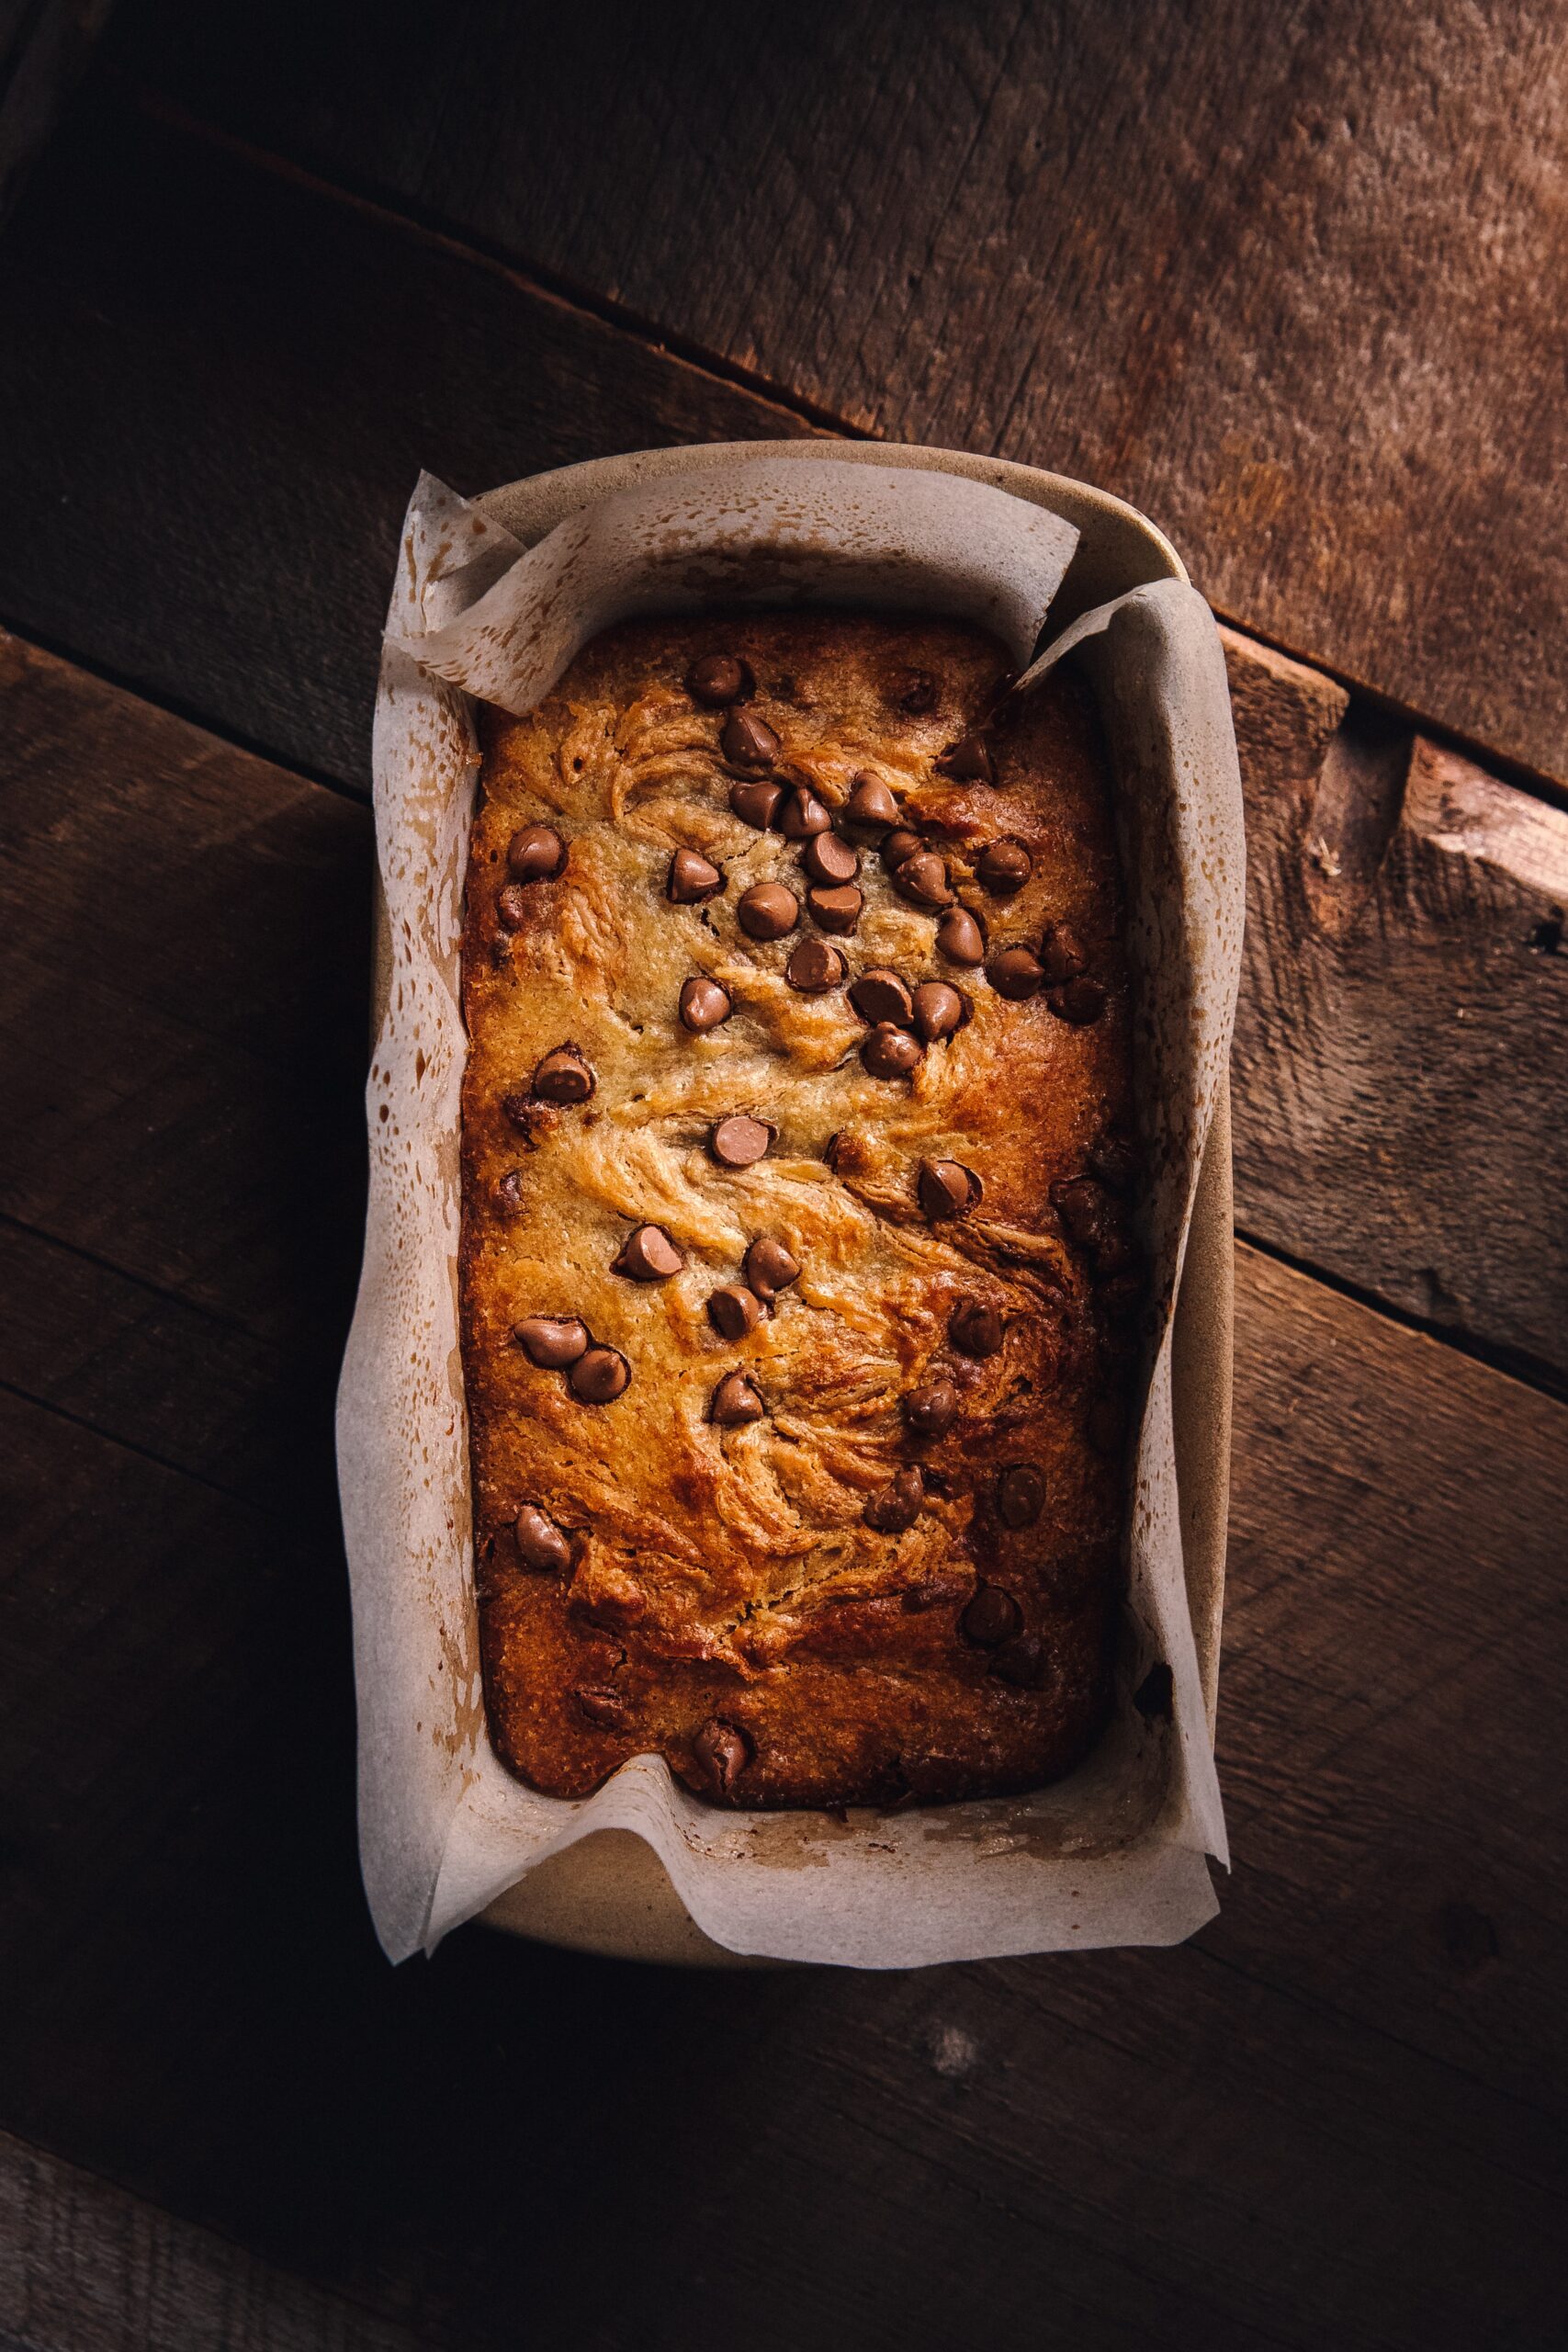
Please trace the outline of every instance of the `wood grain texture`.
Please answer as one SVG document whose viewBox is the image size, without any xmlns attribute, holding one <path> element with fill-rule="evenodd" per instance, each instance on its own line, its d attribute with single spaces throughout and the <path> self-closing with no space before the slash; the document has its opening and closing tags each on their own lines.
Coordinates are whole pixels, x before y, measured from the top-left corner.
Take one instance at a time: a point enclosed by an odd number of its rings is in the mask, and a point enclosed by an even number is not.
<svg viewBox="0 0 1568 2352">
<path fill-rule="evenodd" d="M 874 433 L 1018 457 L 1102 484 L 1146 509 L 1178 542 L 1210 599 L 1254 628 L 1554 775 L 1568 773 L 1568 684 L 1558 653 L 1568 578 L 1559 519 L 1565 422 L 1568 58 L 1552 0 L 1435 0 L 1383 12 L 1342 0 L 1292 0 L 1262 16 L 1244 0 L 1160 0 L 1128 18 L 1090 0 L 990 0 L 961 9 L 891 9 L 863 0 L 740 11 L 697 0 L 661 8 L 471 5 L 434 18 L 412 0 L 380 13 L 374 43 L 348 0 L 208 11 L 190 0 L 145 0 L 126 9 L 113 46 L 125 66 L 243 134 L 550 270 Z"/>
<path fill-rule="evenodd" d="M 304 766 L 367 790 L 369 727 L 382 623 L 400 519 L 421 466 L 468 492 L 590 455 L 683 440 L 777 437 L 804 431 L 797 419 L 525 286 L 508 273 L 141 118 L 112 102 L 83 105 L 52 143 L 0 246 L 0 480 L 8 524 L 0 544 L 0 614 Z"/>
<path fill-rule="evenodd" d="M 7 2352 L 168 2352 L 171 2346 L 200 2346 L 200 2352 L 413 2352 L 416 2337 L 256 2260 L 232 2245 L 10 2136 L 0 2132 L 0 2345 Z"/>
<path fill-rule="evenodd" d="M 1568 2054 L 1560 2001 L 1568 1826 L 1555 1755 L 1568 1622 L 1558 1510 L 1568 1409 L 1244 1250 L 1239 1256 L 1236 1463 L 1220 1748 L 1236 1861 L 1220 1918 L 1190 1948 L 873 1976 L 808 1971 L 716 1979 L 589 1962 L 471 1930 L 398 1973 L 375 1951 L 355 1875 L 347 1608 L 329 1445 L 332 1363 L 359 1247 L 351 1191 L 332 1171 L 358 1155 L 357 1086 L 335 1064 L 363 1051 L 363 940 L 342 935 L 367 877 L 365 812 L 28 649 L 7 649 L 5 742 L 38 829 L 16 849 L 3 936 L 16 973 L 56 976 L 0 1044 L 36 1080 L 52 1035 L 64 1092 L 97 1095 L 97 1120 L 66 1130 L 51 1224 L 36 1162 L 27 1219 L 0 1229 L 13 1301 L 0 1367 L 0 1459 L 11 1539 L 0 1566 L 0 1672 L 25 1702 L 0 1713 L 0 2123 L 434 2345 L 581 2344 L 648 2352 L 728 2335 L 772 2352 L 844 2342 L 891 2352 L 993 2337 L 1061 2346 L 1547 2346 L 1560 2331 Z M 306 1064 L 294 1004 L 311 1004 L 333 1051 Z M 164 1097 L 155 1046 L 174 1034 L 185 1088 Z M 231 1191 L 261 1161 L 276 1173 L 236 1216 Z M 148 1085 L 117 1093 L 101 1076 L 146 1064 Z M 210 1126 L 182 1127 L 186 1100 L 217 1106 Z M 82 948 L 102 899 L 104 946 Z"/>
<path fill-rule="evenodd" d="M 1563 1041 L 1568 1033 L 1568 812 L 1509 787 L 1432 741 L 1375 717 L 1320 674 L 1226 631 L 1226 650 L 1247 805 L 1249 880 L 1246 957 L 1233 1060 L 1238 1225 L 1445 1331 L 1528 1358 L 1559 1382 L 1568 1375 L 1568 1238 L 1559 1208 L 1568 1186 Z"/>
</svg>

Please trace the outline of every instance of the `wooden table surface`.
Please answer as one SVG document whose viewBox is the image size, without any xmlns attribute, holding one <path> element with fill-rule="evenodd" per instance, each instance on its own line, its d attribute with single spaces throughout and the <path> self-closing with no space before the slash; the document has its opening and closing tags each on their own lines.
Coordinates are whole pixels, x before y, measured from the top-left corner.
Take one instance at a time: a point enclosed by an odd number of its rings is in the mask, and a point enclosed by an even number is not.
<svg viewBox="0 0 1568 2352">
<path fill-rule="evenodd" d="M 123 0 L 0 233 L 0 718 L 5 1489 L 0 1754 L 0 2347 L 1523 2347 L 1563 2343 L 1564 2030 L 1568 1072 L 1568 665 L 1563 662 L 1568 59 L 1557 5 L 1055 5 L 535 7 Z M 1238 1311 L 1235 1486 L 1218 1747 L 1235 1861 L 1217 1919 L 1187 1947 L 874 1975 L 810 1971 L 716 1976 L 590 1961 L 471 1928 L 396 1973 L 378 1954 L 356 1878 L 346 1597 L 331 1453 L 331 1396 L 358 1261 L 369 903 L 368 722 L 396 524 L 421 464 L 469 492 L 553 463 L 661 442 L 843 431 L 988 449 L 1093 479 L 1151 510 L 1224 616 L 1250 821 L 1249 939 L 1235 1061 Z"/>
</svg>

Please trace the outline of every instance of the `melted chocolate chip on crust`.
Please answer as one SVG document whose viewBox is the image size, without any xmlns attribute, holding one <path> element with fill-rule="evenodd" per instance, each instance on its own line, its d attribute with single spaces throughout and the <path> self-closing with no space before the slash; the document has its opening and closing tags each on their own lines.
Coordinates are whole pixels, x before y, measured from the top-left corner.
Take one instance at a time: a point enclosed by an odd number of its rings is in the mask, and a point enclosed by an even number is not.
<svg viewBox="0 0 1568 2352">
<path fill-rule="evenodd" d="M 685 686 L 693 698 L 706 707 L 723 707 L 749 699 L 754 691 L 754 681 L 749 665 L 737 657 L 715 652 L 696 659 L 686 674 Z"/>
<path fill-rule="evenodd" d="M 923 908 L 946 907 L 953 899 L 945 862 L 932 851 L 916 851 L 901 862 L 892 872 L 891 878 L 895 890 L 908 901 Z"/>
<path fill-rule="evenodd" d="M 731 786 L 728 797 L 731 812 L 742 821 L 759 831 L 766 831 L 773 823 L 784 797 L 784 787 L 775 782 L 762 780 L 752 782 L 739 782 Z"/>
<path fill-rule="evenodd" d="M 989 749 L 983 736 L 971 732 L 949 746 L 936 761 L 937 772 L 948 779 L 958 782 L 976 782 L 991 785 L 994 781 L 994 769 Z"/>
<path fill-rule="evenodd" d="M 694 1760 L 702 1778 L 714 1794 L 728 1799 L 750 1759 L 752 1751 L 747 1736 L 733 1724 L 716 1717 L 707 1721 L 697 1733 L 693 1744 Z"/>
<path fill-rule="evenodd" d="M 502 928 L 512 933 L 521 929 L 530 921 L 531 908 L 527 891 L 525 887 L 514 882 L 502 887 L 498 895 L 496 904 L 497 918 Z"/>
<path fill-rule="evenodd" d="M 563 1369 L 576 1363 L 591 1345 L 587 1328 L 579 1317 L 555 1318 L 530 1316 L 513 1326 L 513 1337 L 534 1365 L 543 1369 Z"/>
<path fill-rule="evenodd" d="M 861 1047 L 861 1061 L 868 1075 L 880 1080 L 895 1080 L 910 1076 L 924 1059 L 924 1047 L 910 1033 L 889 1023 L 880 1023 L 873 1028 Z"/>
<path fill-rule="evenodd" d="M 942 916 L 936 933 L 936 944 L 939 951 L 948 961 L 973 968 L 983 962 L 986 951 L 985 934 L 978 922 L 969 910 L 961 907 L 954 907 Z"/>
<path fill-rule="evenodd" d="M 721 1287 L 710 1295 L 707 1305 L 708 1320 L 722 1338 L 732 1342 L 741 1339 L 756 1327 L 762 1315 L 761 1304 L 750 1289 L 737 1284 Z"/>
<path fill-rule="evenodd" d="M 928 1218 L 934 1222 L 966 1215 L 978 1202 L 981 1187 L 973 1171 L 953 1159 L 923 1160 L 919 1165 L 917 1182 L 919 1203 Z"/>
<path fill-rule="evenodd" d="M 918 1466 L 906 1466 L 896 1473 L 889 1484 L 869 1498 L 863 1511 L 864 1522 L 877 1532 L 887 1533 L 903 1533 L 912 1527 L 919 1515 L 924 1500 L 924 1479 Z"/>
<path fill-rule="evenodd" d="M 869 831 L 880 831 L 896 826 L 899 819 L 897 804 L 890 787 L 879 778 L 863 774 L 853 779 L 851 792 L 840 812 L 841 820 L 851 827 Z"/>
<path fill-rule="evenodd" d="M 1042 970 L 1047 984 L 1055 986 L 1077 978 L 1085 971 L 1087 959 L 1077 935 L 1067 924 L 1057 922 L 1047 926 L 1042 938 L 1039 953 Z"/>
<path fill-rule="evenodd" d="M 1018 1530 L 1033 1524 L 1038 1521 L 1044 1503 L 1044 1481 L 1039 1470 L 1031 1464 L 1013 1464 L 1003 1469 L 997 1479 L 996 1500 L 998 1516 L 1009 1529 Z"/>
<path fill-rule="evenodd" d="M 963 1025 L 968 1010 L 964 998 L 957 989 L 943 982 L 927 982 L 914 991 L 912 1009 L 916 1031 L 927 1044 L 934 1043 L 953 1034 Z"/>
<path fill-rule="evenodd" d="M 515 831 L 507 844 L 506 862 L 513 881 L 525 885 L 558 876 L 566 861 L 566 849 L 560 834 L 552 827 L 545 824 L 533 824 Z"/>
<path fill-rule="evenodd" d="M 694 1034 L 703 1034 L 719 1026 L 732 1015 L 733 1001 L 722 985 L 706 977 L 689 978 L 682 985 L 679 1000 L 680 1017 L 684 1028 Z"/>
<path fill-rule="evenodd" d="M 789 889 L 777 883 L 760 883 L 750 888 L 738 902 L 737 916 L 740 927 L 753 941 L 769 942 L 781 938 L 796 926 L 800 918 L 799 902 Z"/>
<path fill-rule="evenodd" d="M 626 1239 L 612 1266 L 612 1272 L 641 1283 L 665 1282 L 682 1270 L 686 1259 L 660 1226 L 646 1223 L 635 1228 Z"/>
<path fill-rule="evenodd" d="M 809 938 L 795 948 L 786 963 L 784 976 L 789 986 L 802 994 L 822 994 L 839 985 L 845 976 L 846 967 L 843 956 L 838 949 L 818 939 Z"/>
<path fill-rule="evenodd" d="M 976 877 L 990 895 L 1000 898 L 1014 897 L 1027 883 L 1032 869 L 1032 858 L 1024 844 L 1010 837 L 991 843 L 981 854 L 976 865 Z"/>
<path fill-rule="evenodd" d="M 885 869 L 891 875 L 906 859 L 920 851 L 922 844 L 919 834 L 906 827 L 897 827 L 887 833 L 879 847 L 879 854 Z"/>
<path fill-rule="evenodd" d="M 671 857 L 667 882 L 667 895 L 673 904 L 694 904 L 705 902 L 724 888 L 724 876 L 719 868 L 699 854 L 682 848 Z"/>
<path fill-rule="evenodd" d="M 1047 990 L 1045 1001 L 1054 1016 L 1073 1026 L 1088 1026 L 1097 1021 L 1104 1008 L 1106 992 L 1099 982 L 1089 977 L 1081 977 Z"/>
<path fill-rule="evenodd" d="M 1021 1612 L 1012 1596 L 998 1586 L 980 1584 L 962 1615 L 959 1624 L 965 1640 L 979 1647 L 995 1648 L 1016 1634 L 1021 1626 Z"/>
<path fill-rule="evenodd" d="M 715 1124 L 710 1132 L 709 1146 L 712 1155 L 721 1165 L 737 1170 L 750 1166 L 764 1156 L 773 1141 L 775 1131 L 769 1125 L 747 1114 L 733 1114 Z"/>
<path fill-rule="evenodd" d="M 832 832 L 820 832 L 807 842 L 800 863 L 812 882 L 830 887 L 853 882 L 859 874 L 861 862 L 859 854 L 849 843 Z"/>
<path fill-rule="evenodd" d="M 744 1374 L 737 1371 L 726 1374 L 715 1387 L 710 1400 L 709 1419 L 718 1427 L 739 1427 L 757 1421 L 763 1417 L 764 1408 L 752 1383 Z"/>
<path fill-rule="evenodd" d="M 813 921 L 823 930 L 836 935 L 844 935 L 853 931 L 863 908 L 863 894 L 854 884 L 811 888 L 807 893 L 807 905 Z"/>
<path fill-rule="evenodd" d="M 830 811 L 808 786 L 802 785 L 788 790 L 775 821 L 779 831 L 791 840 L 807 840 L 829 832 L 832 820 Z"/>
<path fill-rule="evenodd" d="M 590 1347 L 572 1365 L 567 1378 L 573 1393 L 581 1402 L 603 1406 L 618 1398 L 630 1384 L 631 1373 L 627 1360 L 615 1349 L 600 1344 Z"/>
<path fill-rule="evenodd" d="M 515 1548 L 521 1564 L 530 1571 L 562 1573 L 570 1566 L 570 1547 L 567 1537 L 554 1521 L 536 1506 L 525 1504 L 519 1511 L 514 1523 Z"/>
<path fill-rule="evenodd" d="M 747 711 L 732 708 L 721 729 L 720 747 L 725 760 L 735 767 L 751 771 L 770 769 L 779 758 L 782 748 L 779 737 L 761 718 Z"/>
<path fill-rule="evenodd" d="M 958 1411 L 957 1394 L 952 1381 L 938 1377 L 907 1393 L 902 1401 L 903 1415 L 910 1434 L 918 1440 L 929 1441 L 940 1438 L 951 1428 Z"/>
<path fill-rule="evenodd" d="M 763 1236 L 753 1240 L 746 1253 L 743 1269 L 747 1283 L 759 1299 L 771 1305 L 778 1291 L 787 1288 L 798 1279 L 801 1270 L 800 1263 L 784 1244 L 774 1237 Z"/>
<path fill-rule="evenodd" d="M 1043 982 L 1043 974 L 1038 957 L 1026 945 L 1017 944 L 999 951 L 987 967 L 988 980 L 998 994 L 1010 1001 L 1021 1001 L 1037 993 Z"/>
<path fill-rule="evenodd" d="M 892 1023 L 904 1027 L 911 1022 L 913 1007 L 910 991 L 897 973 L 886 967 L 874 967 L 862 974 L 849 990 L 850 1002 L 857 1013 L 870 1023 Z"/>
<path fill-rule="evenodd" d="M 1003 1344 L 1004 1329 L 1001 1317 L 994 1307 L 977 1301 L 965 1300 L 955 1306 L 949 1319 L 948 1337 L 954 1349 L 972 1359 L 984 1360 L 997 1353 Z"/>
<path fill-rule="evenodd" d="M 594 1092 L 595 1076 L 578 1048 L 569 1043 L 549 1052 L 537 1065 L 532 1080 L 532 1091 L 538 1099 L 557 1104 L 574 1105 L 587 1100 Z"/>
</svg>

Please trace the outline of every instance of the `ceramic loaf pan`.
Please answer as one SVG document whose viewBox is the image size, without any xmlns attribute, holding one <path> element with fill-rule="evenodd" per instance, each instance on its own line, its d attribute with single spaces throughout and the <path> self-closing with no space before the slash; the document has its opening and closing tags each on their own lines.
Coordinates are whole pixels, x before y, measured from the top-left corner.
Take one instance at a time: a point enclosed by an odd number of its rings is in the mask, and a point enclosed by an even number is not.
<svg viewBox="0 0 1568 2352">
<path fill-rule="evenodd" d="M 577 509 L 668 474 L 761 456 L 944 470 L 972 478 L 1060 514 L 1078 528 L 1080 542 L 1049 616 L 1052 637 L 1078 615 L 1147 582 L 1188 577 L 1176 551 L 1154 526 L 1126 503 L 1082 483 L 1018 463 L 929 447 L 812 439 L 663 448 L 598 459 L 518 481 L 475 502 L 525 546 L 537 542 Z M 1186 1583 L 1211 1734 L 1215 1713 L 1227 1510 L 1233 1335 L 1232 1170 L 1228 1087 L 1221 1085 L 1201 1170 L 1173 1327 L 1175 1434 Z M 743 1967 L 779 1965 L 746 1958 L 716 1945 L 694 1924 L 650 1848 L 627 1831 L 593 1834 L 535 1868 L 481 1915 L 493 1926 L 572 1949 L 666 1963 Z M 385 1006 L 388 964 L 385 922 L 378 921 L 374 1017 L 378 1032 Z"/>
</svg>

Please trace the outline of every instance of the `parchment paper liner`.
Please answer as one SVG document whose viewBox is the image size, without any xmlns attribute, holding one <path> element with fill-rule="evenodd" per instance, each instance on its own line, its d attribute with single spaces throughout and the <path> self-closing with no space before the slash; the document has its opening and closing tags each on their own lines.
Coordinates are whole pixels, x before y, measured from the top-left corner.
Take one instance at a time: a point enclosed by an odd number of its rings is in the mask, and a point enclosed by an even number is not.
<svg viewBox="0 0 1568 2352">
<path fill-rule="evenodd" d="M 1181 1939 L 1216 1908 L 1203 1855 L 1226 1856 L 1183 1579 L 1170 1418 L 1170 1304 L 1185 1246 L 1194 1183 L 1228 1044 L 1239 959 L 1244 881 L 1240 797 L 1223 660 L 1208 608 L 1182 582 L 1158 581 L 1081 617 L 1033 666 L 1023 685 L 1071 653 L 1092 679 L 1112 744 L 1129 905 L 1140 1098 L 1154 1169 L 1145 1224 L 1164 1308 L 1134 1462 L 1127 1604 L 1116 1716 L 1095 1754 L 1069 1780 L 1031 1796 L 887 1814 L 728 1814 L 691 1799 L 656 1758 L 635 1758 L 592 1798 L 576 1804 L 535 1795 L 499 1766 L 485 1736 L 469 1544 L 467 1442 L 457 1335 L 457 1104 L 464 1046 L 457 989 L 462 876 L 476 763 L 464 679 L 509 707 L 528 708 L 592 634 L 629 612 L 745 601 L 899 604 L 980 618 L 1026 660 L 1077 534 L 1043 510 L 969 480 L 795 458 L 785 469 L 759 458 L 663 479 L 572 517 L 526 555 L 499 526 L 425 477 L 410 503 L 375 723 L 377 836 L 391 938 L 392 984 L 368 1087 L 372 1179 L 364 1274 L 338 1401 L 340 1477 L 353 1588 L 360 1717 L 362 1864 L 378 1933 L 393 1959 L 434 1942 L 543 1860 L 595 1828 L 625 1827 L 649 1840 L 694 1920 L 720 1945 L 786 1958 L 892 1967 L 1025 1951 Z M 1173 1721 L 1145 1723 L 1128 1695 L 1156 1657 L 1173 1669 Z"/>
</svg>

